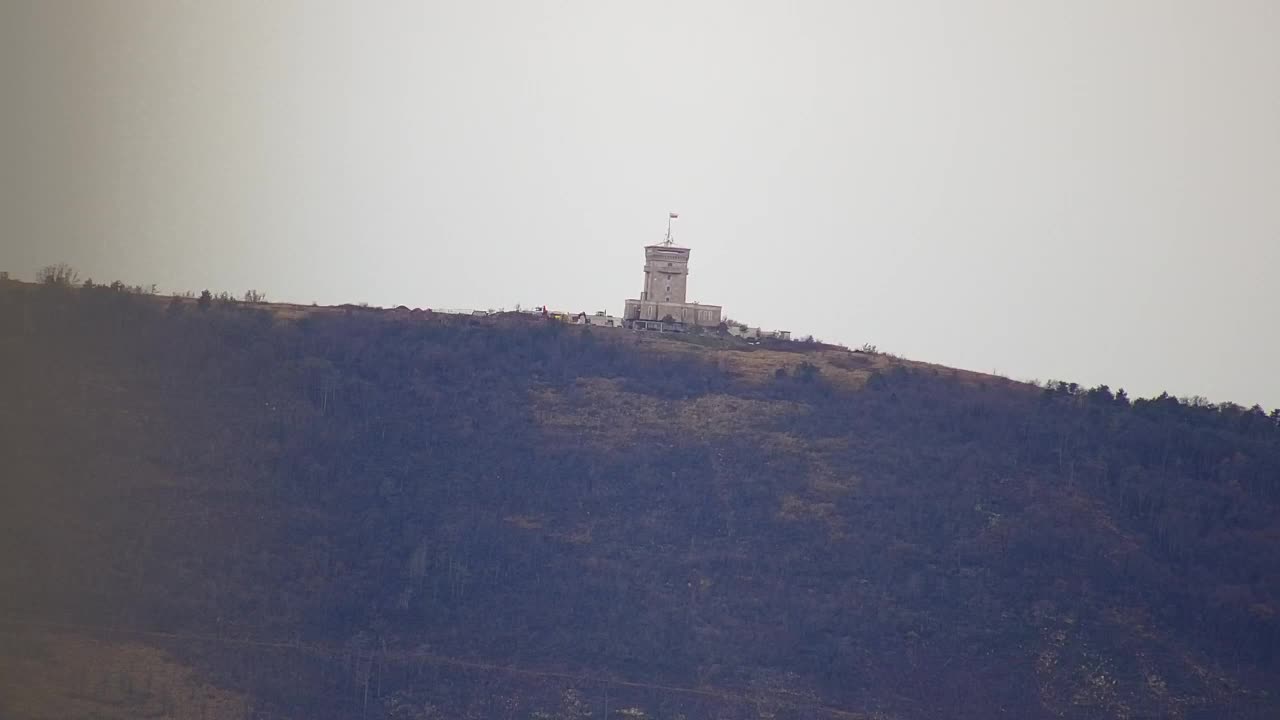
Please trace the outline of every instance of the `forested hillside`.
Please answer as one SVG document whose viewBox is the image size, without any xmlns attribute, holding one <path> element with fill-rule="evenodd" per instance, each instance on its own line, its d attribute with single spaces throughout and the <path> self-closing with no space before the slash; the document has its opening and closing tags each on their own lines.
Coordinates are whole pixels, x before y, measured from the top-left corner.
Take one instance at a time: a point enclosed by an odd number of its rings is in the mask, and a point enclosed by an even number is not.
<svg viewBox="0 0 1280 720">
<path fill-rule="evenodd" d="M 1055 383 L 1046 388 L 869 353 L 798 343 L 762 347 L 714 337 L 680 338 L 576 327 L 518 315 L 479 319 L 354 308 L 298 308 L 160 298 L 111 289 L 0 283 L 0 717 L 400 718 L 1280 718 L 1280 414 Z"/>
</svg>

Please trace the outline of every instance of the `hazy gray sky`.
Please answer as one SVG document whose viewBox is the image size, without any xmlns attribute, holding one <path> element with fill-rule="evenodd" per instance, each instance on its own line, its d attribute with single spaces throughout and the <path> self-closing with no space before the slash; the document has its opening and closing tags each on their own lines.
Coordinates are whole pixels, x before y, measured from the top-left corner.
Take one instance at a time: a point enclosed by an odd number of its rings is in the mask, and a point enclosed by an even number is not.
<svg viewBox="0 0 1280 720">
<path fill-rule="evenodd" d="M 1270 0 L 830 2 L 530 2 L 0 1 L 0 268 L 28 278 L 43 264 L 66 260 L 86 275 L 182 290 L 259 288 L 280 301 L 481 308 L 529 304 L 617 313 L 641 288 L 642 245 L 661 239 L 668 210 L 679 211 L 677 238 L 692 249 L 690 299 L 722 304 L 731 318 L 856 345 L 868 342 L 909 357 L 1022 378 L 1055 378 L 1280 407 L 1280 3 Z"/>
</svg>

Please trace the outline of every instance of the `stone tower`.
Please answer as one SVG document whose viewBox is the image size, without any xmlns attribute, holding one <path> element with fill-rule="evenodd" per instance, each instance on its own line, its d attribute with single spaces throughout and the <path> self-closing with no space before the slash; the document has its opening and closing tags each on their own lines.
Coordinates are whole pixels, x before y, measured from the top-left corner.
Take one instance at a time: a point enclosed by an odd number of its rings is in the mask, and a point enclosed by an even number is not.
<svg viewBox="0 0 1280 720">
<path fill-rule="evenodd" d="M 645 247 L 644 286 L 640 299 L 659 302 L 685 303 L 690 249 L 663 244 Z"/>
<path fill-rule="evenodd" d="M 688 248 L 675 246 L 672 238 L 670 220 L 678 216 L 670 212 L 667 235 L 663 243 L 645 247 L 644 283 L 640 299 L 626 299 L 623 318 L 625 326 L 632 328 L 683 331 L 693 327 L 717 327 L 721 321 L 721 306 L 687 302 L 687 283 L 690 252 Z"/>
</svg>

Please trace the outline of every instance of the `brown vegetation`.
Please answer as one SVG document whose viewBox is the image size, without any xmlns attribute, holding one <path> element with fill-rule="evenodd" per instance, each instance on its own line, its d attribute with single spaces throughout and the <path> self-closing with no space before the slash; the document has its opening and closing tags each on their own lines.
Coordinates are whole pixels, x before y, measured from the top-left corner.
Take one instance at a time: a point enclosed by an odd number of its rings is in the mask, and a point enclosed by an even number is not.
<svg viewBox="0 0 1280 720">
<path fill-rule="evenodd" d="M 780 348 L 580 328 L 520 316 L 473 319 L 421 313 L 158 298 L 117 287 L 3 284 L 0 297 L 0 615 L 29 632 L 4 658 L 7 709 L 18 716 L 121 716 L 120 696 L 78 700 L 75 655 L 136 685 L 163 676 L 189 698 L 211 693 L 209 718 L 226 706 L 255 717 L 832 717 L 1273 718 L 1280 664 L 1280 524 L 1280 415 L 1163 397 L 1132 401 L 1104 387 L 1035 386 L 834 347 Z M 139 714 L 196 711 L 138 702 Z"/>
</svg>

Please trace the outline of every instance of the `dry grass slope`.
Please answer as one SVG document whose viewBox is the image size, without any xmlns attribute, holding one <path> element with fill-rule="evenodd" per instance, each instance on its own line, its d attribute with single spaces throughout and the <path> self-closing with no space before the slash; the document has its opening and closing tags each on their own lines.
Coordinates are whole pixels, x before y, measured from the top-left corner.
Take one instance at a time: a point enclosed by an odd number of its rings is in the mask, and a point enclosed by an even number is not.
<svg viewBox="0 0 1280 720">
<path fill-rule="evenodd" d="M 170 720 L 243 720 L 249 707 L 242 696 L 210 685 L 163 650 L 135 642 L 117 641 L 67 632 L 24 629 L 11 626 L 0 626 L 0 717 L 30 720 L 66 720 L 70 718 L 97 718 L 103 720 L 133 720 L 140 717 Z"/>
</svg>

